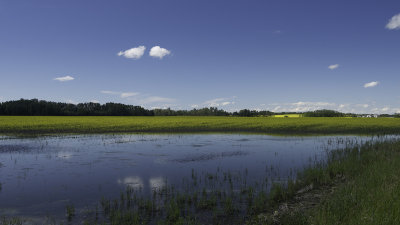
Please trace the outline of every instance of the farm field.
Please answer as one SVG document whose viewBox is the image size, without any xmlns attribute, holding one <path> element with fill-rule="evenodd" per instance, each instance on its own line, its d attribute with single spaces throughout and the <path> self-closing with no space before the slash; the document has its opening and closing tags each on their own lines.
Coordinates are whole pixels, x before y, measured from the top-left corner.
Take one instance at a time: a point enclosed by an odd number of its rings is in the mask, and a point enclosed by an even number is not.
<svg viewBox="0 0 400 225">
<path fill-rule="evenodd" d="M 298 118 L 304 116 L 301 114 L 284 114 L 280 115 L 273 115 L 273 117 L 280 118 L 289 118 L 287 117 L 292 118 Z"/>
<path fill-rule="evenodd" d="M 75 117 L 57 116 L 0 116 L 0 133 L 11 133 L 42 134 L 53 133 L 102 133 L 125 132 L 164 133 L 170 132 L 174 133 L 185 132 L 240 132 L 297 134 L 396 134 L 400 133 L 400 119 L 394 118 L 314 118 L 307 117 L 295 118 L 255 117 L 207 117 L 189 116 L 185 117 L 181 116 L 173 117 L 99 117 L 89 117 L 79 116 Z"/>
</svg>

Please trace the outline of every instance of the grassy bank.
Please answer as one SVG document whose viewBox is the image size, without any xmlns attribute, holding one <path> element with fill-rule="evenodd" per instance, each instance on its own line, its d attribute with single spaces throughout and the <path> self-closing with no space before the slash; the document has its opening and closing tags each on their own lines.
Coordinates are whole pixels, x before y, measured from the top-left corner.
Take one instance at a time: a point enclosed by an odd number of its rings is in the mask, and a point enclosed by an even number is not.
<svg viewBox="0 0 400 225">
<path fill-rule="evenodd" d="M 391 134 L 400 133 L 400 119 L 390 118 L 284 118 L 262 117 L 157 117 L 73 117 L 43 116 L 0 116 L 0 133 L 31 133 L 35 134 L 58 133 L 100 133 L 123 132 L 233 132 L 279 133 L 317 134 Z"/>
<path fill-rule="evenodd" d="M 260 217 L 251 219 L 250 224 L 307 224 L 324 225 L 345 224 L 349 225 L 368 224 L 372 225 L 381 224 L 400 224 L 400 141 L 387 141 L 379 143 L 367 143 L 359 148 L 358 147 L 335 151 L 331 152 L 328 164 L 315 167 L 303 171 L 293 188 L 289 188 L 284 191 L 282 195 L 282 202 L 288 201 L 293 203 L 296 193 L 299 188 L 310 187 L 314 190 L 314 194 L 323 196 L 318 197 L 320 203 L 308 210 L 303 207 L 309 201 L 315 200 L 312 196 L 307 199 L 301 200 L 300 207 L 293 207 L 289 210 L 279 212 L 279 207 L 276 207 Z"/>
<path fill-rule="evenodd" d="M 310 222 L 313 224 L 372 224 L 400 224 L 400 142 L 390 141 L 378 144 L 368 144 L 363 146 L 359 153 L 356 148 L 345 153 L 347 156 L 343 159 L 339 159 L 331 163 L 325 171 L 326 176 L 330 174 L 335 177 L 338 175 L 345 177 L 347 182 L 339 187 L 332 196 L 323 201 L 321 205 L 311 213 L 312 216 Z"/>
</svg>

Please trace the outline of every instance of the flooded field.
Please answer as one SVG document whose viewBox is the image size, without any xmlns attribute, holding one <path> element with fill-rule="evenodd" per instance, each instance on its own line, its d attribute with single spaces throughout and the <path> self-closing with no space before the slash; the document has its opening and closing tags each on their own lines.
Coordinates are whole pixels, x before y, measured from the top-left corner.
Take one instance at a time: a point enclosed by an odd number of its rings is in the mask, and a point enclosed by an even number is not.
<svg viewBox="0 0 400 225">
<path fill-rule="evenodd" d="M 352 146 L 372 139 L 372 137 L 344 136 L 328 136 L 286 137 L 262 135 L 222 134 L 149 135 L 125 134 L 116 135 L 77 135 L 24 138 L 5 136 L 0 137 L 0 216 L 27 218 L 31 223 L 40 223 L 44 221 L 68 221 L 68 207 L 73 207 L 75 220 L 83 219 L 92 213 L 99 205 L 100 200 L 117 198 L 124 200 L 128 194 L 134 193 L 138 195 L 149 196 L 155 195 L 156 191 L 168 190 L 168 186 L 190 192 L 194 189 L 205 192 L 218 187 L 221 195 L 221 190 L 239 191 L 253 184 L 268 192 L 273 181 L 284 183 L 289 179 L 294 179 L 297 171 L 324 160 L 329 150 Z"/>
</svg>

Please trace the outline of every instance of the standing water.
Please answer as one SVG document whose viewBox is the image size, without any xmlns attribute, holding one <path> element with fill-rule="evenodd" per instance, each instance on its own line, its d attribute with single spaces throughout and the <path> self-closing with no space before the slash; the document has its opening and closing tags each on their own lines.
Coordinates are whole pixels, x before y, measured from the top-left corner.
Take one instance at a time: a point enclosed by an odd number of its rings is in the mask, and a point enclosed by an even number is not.
<svg viewBox="0 0 400 225">
<path fill-rule="evenodd" d="M 81 214 L 97 205 L 101 197 L 116 198 L 128 187 L 148 195 L 153 191 L 171 184 L 178 188 L 185 186 L 185 179 L 195 176 L 220 174 L 239 175 L 241 183 L 252 184 L 262 181 L 273 182 L 283 182 L 289 178 L 295 178 L 296 172 L 324 159 L 327 151 L 357 144 L 371 139 L 373 137 L 345 136 L 309 136 L 305 137 L 291 136 L 287 137 L 262 135 L 222 134 L 148 135 L 128 134 L 120 135 L 85 135 L 51 136 L 27 138 L 10 137 L 6 136 L 0 137 L 0 216 L 27 218 L 31 221 L 39 223 L 44 220 L 62 221 L 66 219 L 65 210 L 66 205 L 73 205 L 76 214 Z"/>
</svg>

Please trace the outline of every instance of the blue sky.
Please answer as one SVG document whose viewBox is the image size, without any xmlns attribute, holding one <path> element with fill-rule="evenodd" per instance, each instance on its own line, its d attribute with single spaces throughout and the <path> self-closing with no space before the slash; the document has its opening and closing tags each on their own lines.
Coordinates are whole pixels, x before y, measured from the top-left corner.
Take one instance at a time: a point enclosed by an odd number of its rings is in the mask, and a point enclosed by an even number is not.
<svg viewBox="0 0 400 225">
<path fill-rule="evenodd" d="M 400 111 L 400 1 L 389 0 L 385 1 L 349 1 L 341 0 L 331 1 L 317 0 L 313 1 L 257 0 L 238 1 L 150 0 L 143 1 L 75 0 L 0 0 L 0 101 L 35 98 L 63 102 L 118 102 L 153 108 L 187 109 L 213 106 L 231 111 L 245 108 L 261 110 L 284 111 L 305 111 L 326 108 L 347 112 L 378 113 L 392 113 Z"/>
</svg>

